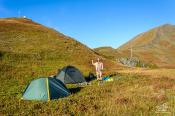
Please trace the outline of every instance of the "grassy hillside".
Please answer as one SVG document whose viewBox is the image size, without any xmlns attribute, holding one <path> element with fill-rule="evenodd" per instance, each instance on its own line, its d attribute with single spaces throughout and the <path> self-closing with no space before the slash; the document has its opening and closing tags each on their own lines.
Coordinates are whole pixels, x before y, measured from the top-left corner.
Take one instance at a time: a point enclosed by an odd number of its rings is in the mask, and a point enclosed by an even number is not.
<svg viewBox="0 0 175 116">
<path fill-rule="evenodd" d="M 74 39 L 54 30 L 55 29 L 48 28 L 29 19 L 19 18 L 7 18 L 5 19 L 0 19 L 0 80 L 1 78 L 0 85 L 0 109 L 1 109 L 0 113 L 17 113 L 19 109 L 16 109 L 19 104 L 17 103 L 20 99 L 22 93 L 27 84 L 33 79 L 42 76 L 47 77 L 47 76 L 56 74 L 57 70 L 67 65 L 75 65 L 86 77 L 90 72 L 94 72 L 94 68 L 91 64 L 91 60 L 94 59 L 100 58 L 103 60 L 105 68 L 105 73 L 110 73 L 111 69 L 115 68 L 117 65 L 113 62 L 104 58 L 86 46 L 82 44 Z M 24 109 L 26 104 L 24 103 Z M 34 108 L 36 106 L 33 104 Z"/>
<path fill-rule="evenodd" d="M 163 44 L 160 43 L 166 42 L 164 43 L 169 42 L 171 42 L 172 45 L 175 45 L 174 38 L 175 26 L 170 24 L 166 24 L 161 26 L 160 26 L 152 29 L 148 31 L 141 34 L 140 34 L 125 44 L 118 48 L 121 49 L 128 49 L 132 46 L 134 48 L 141 48 L 143 47 L 148 49 L 149 48 L 155 47 L 153 46 L 159 47 L 161 48 Z"/>
<path fill-rule="evenodd" d="M 175 102 L 175 97 L 174 99 L 175 94 L 174 89 L 175 91 L 174 81 L 175 83 L 174 74 L 175 70 L 169 70 L 165 69 L 163 70 L 159 70 L 153 71 L 155 70 L 146 71 L 146 76 L 145 73 L 138 73 L 138 70 L 124 71 L 126 70 L 118 71 L 126 74 L 117 74 L 113 82 L 105 82 L 99 85 L 95 80 L 92 84 L 84 87 L 76 87 L 76 92 L 74 92 L 69 96 L 65 98 L 48 102 L 31 101 L 27 101 L 19 100 L 20 97 L 19 90 L 16 93 L 17 88 L 10 88 L 7 92 L 8 96 L 2 96 L 1 92 L 1 100 L 2 98 L 1 105 L 0 114 L 13 115 L 90 115 L 94 116 L 109 115 L 152 115 L 174 115 L 175 111 L 174 112 Z M 162 71 L 159 76 L 155 76 L 155 73 Z"/>
<path fill-rule="evenodd" d="M 136 37 L 125 44 L 118 48 L 118 51 L 121 53 L 129 54 L 129 50 L 128 50 L 132 45 L 133 50 L 133 54 L 137 57 L 146 62 L 149 62 L 157 65 L 160 67 L 165 67 L 170 68 L 175 67 L 175 58 L 174 60 L 175 54 L 175 50 L 174 52 L 175 46 L 175 27 L 174 25 L 166 24 L 159 27 L 153 29 L 147 32 L 141 34 Z"/>
<path fill-rule="evenodd" d="M 148 64 L 154 64 L 158 66 L 159 67 L 174 68 L 175 66 L 175 50 L 174 52 L 175 46 L 175 27 L 174 25 L 166 24 L 161 26 L 160 26 L 143 33 L 139 34 L 139 35 L 132 39 L 128 42 L 117 49 L 111 49 L 103 47 L 101 48 L 97 48 L 97 52 L 100 54 L 105 54 L 105 56 L 109 56 L 113 58 L 128 57 L 130 57 L 130 49 L 132 46 L 133 52 L 133 57 L 139 58 L 142 61 Z"/>
<path fill-rule="evenodd" d="M 98 47 L 100 48 L 96 48 L 93 50 L 100 54 L 104 56 L 104 57 L 112 60 L 117 60 L 115 59 L 119 57 L 122 55 L 118 52 L 117 51 L 117 50 L 111 47 Z"/>
<path fill-rule="evenodd" d="M 51 71 L 51 68 L 57 70 L 55 69 L 60 68 L 66 65 L 75 65 L 82 70 L 83 73 L 88 73 L 92 68 L 91 63 L 91 59 L 95 59 L 99 57 L 103 59 L 106 65 L 106 69 L 111 68 L 111 65 L 115 64 L 108 60 L 108 61 L 94 52 L 94 51 L 90 49 L 86 46 L 73 39 L 58 32 L 52 29 L 43 26 L 32 21 L 32 20 L 20 18 L 10 18 L 6 19 L 0 19 L 0 35 L 1 33 L 0 40 L 0 51 L 2 63 L 2 65 L 7 64 L 12 64 L 13 66 L 26 65 L 30 65 L 25 67 L 32 68 L 33 71 L 34 69 L 39 67 L 43 67 L 43 70 L 48 70 L 47 72 Z M 17 63 L 15 64 L 12 63 Z"/>
<path fill-rule="evenodd" d="M 93 68 L 90 63 L 92 59 L 99 57 L 103 59 L 105 66 L 105 73 L 116 71 L 116 68 L 120 68 L 122 66 L 117 65 L 113 62 L 104 58 L 97 53 L 73 39 L 62 34 L 52 29 L 47 28 L 28 19 L 14 18 L 10 18 L 6 19 L 0 19 L 0 96 L 0 115 L 57 115 L 95 115 L 93 116 L 102 115 L 158 115 L 164 113 L 164 110 L 173 116 L 175 106 L 174 91 L 174 87 L 173 83 L 175 82 L 174 75 L 175 70 L 156 70 L 161 72 L 158 77 L 154 78 L 158 72 L 151 71 L 141 73 L 136 73 L 139 71 L 131 70 L 132 71 L 124 70 L 120 70 L 114 78 L 114 82 L 105 82 L 100 84 L 96 81 L 92 81 L 91 84 L 84 87 L 70 86 L 72 94 L 66 98 L 55 100 L 49 102 L 33 101 L 25 101 L 20 99 L 25 88 L 31 80 L 39 76 L 48 76 L 56 73 L 57 69 L 69 64 L 77 66 L 82 71 L 85 76 L 94 69 Z M 163 109 L 160 109 L 164 105 L 169 108 Z"/>
</svg>

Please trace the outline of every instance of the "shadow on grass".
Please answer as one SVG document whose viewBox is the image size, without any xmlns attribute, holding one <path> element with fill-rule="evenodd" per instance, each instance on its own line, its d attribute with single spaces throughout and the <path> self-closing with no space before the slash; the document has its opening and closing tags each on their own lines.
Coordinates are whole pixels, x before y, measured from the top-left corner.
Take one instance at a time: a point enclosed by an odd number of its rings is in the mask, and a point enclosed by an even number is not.
<svg viewBox="0 0 175 116">
<path fill-rule="evenodd" d="M 109 77 L 113 77 L 118 75 L 115 73 L 111 74 L 110 73 Z"/>
<path fill-rule="evenodd" d="M 83 89 L 83 87 L 78 87 L 74 88 L 69 88 L 69 91 L 73 94 L 80 92 L 81 89 Z"/>
<path fill-rule="evenodd" d="M 96 79 L 96 76 L 92 73 L 90 72 L 88 76 L 86 77 L 85 78 L 87 82 L 88 82 L 92 81 Z"/>
</svg>

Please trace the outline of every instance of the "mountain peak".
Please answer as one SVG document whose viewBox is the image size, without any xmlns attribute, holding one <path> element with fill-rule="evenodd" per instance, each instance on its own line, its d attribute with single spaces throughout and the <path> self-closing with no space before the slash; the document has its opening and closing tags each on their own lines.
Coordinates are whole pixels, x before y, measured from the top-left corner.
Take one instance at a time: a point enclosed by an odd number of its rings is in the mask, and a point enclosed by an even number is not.
<svg viewBox="0 0 175 116">
<path fill-rule="evenodd" d="M 163 26 L 175 26 L 169 23 L 167 23 L 162 25 Z"/>
<path fill-rule="evenodd" d="M 131 45 L 132 45 L 135 55 L 136 55 L 141 59 L 147 61 L 152 62 L 160 66 L 170 66 L 175 67 L 175 65 L 172 65 L 175 60 L 173 59 L 175 56 L 174 57 L 175 41 L 175 34 L 174 36 L 175 30 L 175 26 L 171 24 L 165 24 L 158 27 L 152 29 L 137 36 L 125 44 L 123 45 L 118 49 L 121 53 L 126 52 L 128 51 L 128 55 L 129 54 L 129 50 Z"/>
<path fill-rule="evenodd" d="M 3 23 L 17 24 L 15 23 L 20 24 L 28 24 L 37 25 L 41 25 L 28 18 L 24 18 L 20 17 L 22 18 L 14 17 L 10 17 L 12 18 L 0 18 L 0 22 Z"/>
<path fill-rule="evenodd" d="M 158 27 L 161 28 L 174 28 L 175 26 L 175 25 L 174 25 L 168 23 L 164 24 Z"/>
<path fill-rule="evenodd" d="M 158 27 L 152 29 L 139 35 L 140 36 L 137 36 L 122 46 L 121 45 L 120 49 L 123 48 L 121 49 L 126 49 L 130 48 L 130 45 L 140 48 L 144 47 L 145 49 L 145 46 L 150 46 L 150 47 L 156 44 L 159 44 L 161 40 L 171 41 L 174 36 L 175 28 L 175 26 L 171 24 L 167 23 L 167 24 L 162 25 Z"/>
</svg>

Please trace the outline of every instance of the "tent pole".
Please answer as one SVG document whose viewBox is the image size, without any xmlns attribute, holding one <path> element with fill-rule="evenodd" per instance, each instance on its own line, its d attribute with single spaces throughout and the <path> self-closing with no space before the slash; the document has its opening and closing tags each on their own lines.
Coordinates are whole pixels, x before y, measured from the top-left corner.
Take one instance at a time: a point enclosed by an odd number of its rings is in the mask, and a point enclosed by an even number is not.
<svg viewBox="0 0 175 116">
<path fill-rule="evenodd" d="M 48 97 L 48 101 L 50 101 L 50 95 L 49 86 L 48 77 L 46 80 L 47 89 Z"/>
</svg>

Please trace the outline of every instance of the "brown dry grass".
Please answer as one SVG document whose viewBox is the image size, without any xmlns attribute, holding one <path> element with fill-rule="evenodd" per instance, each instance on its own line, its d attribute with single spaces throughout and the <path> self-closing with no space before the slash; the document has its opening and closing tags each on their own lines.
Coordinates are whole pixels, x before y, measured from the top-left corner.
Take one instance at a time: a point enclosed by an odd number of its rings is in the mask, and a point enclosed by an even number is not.
<svg viewBox="0 0 175 116">
<path fill-rule="evenodd" d="M 46 30 L 33 28 L 26 27 L 16 24 L 12 28 L 11 24 L 6 27 L 0 25 L 0 31 L 4 33 L 0 38 L 5 44 L 0 43 L 1 50 L 3 50 L 0 55 L 0 80 L 0 115 L 43 115 L 41 116 L 50 115 L 104 115 L 156 115 L 156 106 L 167 103 L 169 108 L 167 111 L 173 114 L 175 106 L 175 102 L 174 95 L 175 97 L 174 86 L 175 81 L 174 74 L 175 74 L 174 69 L 167 70 L 163 69 L 150 70 L 146 69 L 124 69 L 118 71 L 120 74 L 115 75 L 113 82 L 105 82 L 98 86 L 98 81 L 94 81 L 89 85 L 82 88 L 77 92 L 65 98 L 51 101 L 50 102 L 32 101 L 24 101 L 20 99 L 25 88 L 30 81 L 35 78 L 41 76 L 48 76 L 56 73 L 57 69 L 69 64 L 72 64 L 78 67 L 84 74 L 88 74 L 88 72 L 93 70 L 90 61 L 91 59 L 95 59 L 100 56 L 90 49 L 76 41 L 59 33 L 49 29 L 46 35 Z M 107 68 L 105 73 L 116 72 L 113 68 L 114 62 L 104 59 L 104 63 Z M 21 37 L 17 38 L 11 38 L 22 31 L 26 32 L 24 37 L 28 39 L 28 46 L 21 44 L 21 46 L 18 44 L 25 38 Z M 8 47 L 12 47 L 14 51 L 10 51 Z M 14 44 L 10 39 L 15 39 Z M 8 32 L 12 30 L 12 34 Z M 122 67 L 121 65 L 116 68 Z M 31 51 L 32 48 L 35 51 Z M 24 49 L 29 48 L 31 49 Z"/>
<path fill-rule="evenodd" d="M 122 70 L 116 71 L 120 73 L 135 74 L 144 75 L 151 76 L 151 78 L 168 78 L 166 77 L 170 78 L 175 79 L 175 69 L 149 69 L 137 68 L 134 68 L 126 70 Z"/>
</svg>

